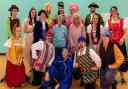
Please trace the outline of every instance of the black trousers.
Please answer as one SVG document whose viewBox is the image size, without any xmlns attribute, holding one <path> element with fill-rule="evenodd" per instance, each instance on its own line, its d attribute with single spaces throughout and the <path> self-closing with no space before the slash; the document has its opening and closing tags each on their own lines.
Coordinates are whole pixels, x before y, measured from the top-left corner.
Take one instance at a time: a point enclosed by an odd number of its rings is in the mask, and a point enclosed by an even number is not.
<svg viewBox="0 0 128 89">
<path fill-rule="evenodd" d="M 95 89 L 95 82 L 91 82 L 93 83 L 85 83 L 85 89 Z"/>
<path fill-rule="evenodd" d="M 42 81 L 43 75 L 44 77 L 44 72 L 36 71 L 38 70 L 33 69 L 33 78 L 32 85 L 40 85 Z"/>
</svg>

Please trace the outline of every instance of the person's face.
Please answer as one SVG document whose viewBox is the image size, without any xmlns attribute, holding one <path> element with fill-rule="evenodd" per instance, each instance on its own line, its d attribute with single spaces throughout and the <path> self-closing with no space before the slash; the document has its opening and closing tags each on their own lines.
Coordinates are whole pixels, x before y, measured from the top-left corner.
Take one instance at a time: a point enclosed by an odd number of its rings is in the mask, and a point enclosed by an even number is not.
<svg viewBox="0 0 128 89">
<path fill-rule="evenodd" d="M 58 10 L 62 15 L 64 12 L 64 7 L 59 6 L 58 9 Z"/>
<path fill-rule="evenodd" d="M 21 28 L 19 27 L 17 27 L 15 31 L 15 37 L 21 37 Z"/>
<path fill-rule="evenodd" d="M 108 44 L 109 42 L 109 36 L 103 36 L 103 42 L 104 44 Z"/>
<path fill-rule="evenodd" d="M 62 54 L 63 58 L 67 58 L 69 54 L 68 50 L 67 49 L 63 49 L 62 52 Z"/>
<path fill-rule="evenodd" d="M 114 8 L 112 8 L 111 12 L 112 16 L 117 16 L 117 10 Z"/>
<path fill-rule="evenodd" d="M 79 48 L 81 49 L 85 47 L 86 45 L 84 41 L 80 41 L 78 44 Z"/>
<path fill-rule="evenodd" d="M 78 25 L 80 22 L 80 17 L 79 16 L 75 16 L 73 19 L 73 23 L 76 25 Z"/>
<path fill-rule="evenodd" d="M 77 12 L 76 8 L 72 8 L 71 11 L 71 15 L 73 15 L 74 13 L 78 13 Z"/>
<path fill-rule="evenodd" d="M 17 9 L 13 9 L 11 12 L 12 16 L 16 17 L 18 13 L 18 10 Z"/>
<path fill-rule="evenodd" d="M 37 11 L 33 10 L 31 12 L 31 16 L 33 19 L 36 15 L 36 12 Z"/>
<path fill-rule="evenodd" d="M 41 13 L 40 18 L 43 20 L 47 19 L 46 18 L 46 14 L 45 13 Z"/>
<path fill-rule="evenodd" d="M 95 13 L 96 9 L 95 7 L 90 7 L 90 13 Z"/>
<path fill-rule="evenodd" d="M 63 20 L 61 16 L 58 16 L 57 19 L 58 25 L 62 25 Z"/>
<path fill-rule="evenodd" d="M 46 40 L 49 42 L 53 41 L 52 40 L 52 36 L 50 35 L 48 36 L 46 36 Z"/>
<path fill-rule="evenodd" d="M 93 20 L 92 18 L 93 23 L 97 24 L 98 22 L 98 16 L 96 15 L 94 15 Z"/>
</svg>

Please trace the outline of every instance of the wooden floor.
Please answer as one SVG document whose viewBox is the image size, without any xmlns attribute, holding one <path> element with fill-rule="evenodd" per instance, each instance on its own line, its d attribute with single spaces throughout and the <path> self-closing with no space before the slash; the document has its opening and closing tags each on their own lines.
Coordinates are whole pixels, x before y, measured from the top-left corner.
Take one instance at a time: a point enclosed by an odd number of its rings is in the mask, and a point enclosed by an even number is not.
<svg viewBox="0 0 128 89">
<path fill-rule="evenodd" d="M 5 56 L 1 56 L 0 54 L 0 81 L 1 79 L 5 74 L 6 64 L 6 60 Z M 125 74 L 125 78 L 127 82 L 127 84 L 126 85 L 122 85 L 120 82 L 120 77 L 119 72 L 116 76 L 116 80 L 118 81 L 117 89 L 128 89 L 128 73 Z M 32 86 L 28 83 L 26 82 L 24 87 L 20 88 L 15 88 L 18 89 L 38 89 L 39 86 Z M 79 87 L 79 80 L 73 80 L 73 83 L 71 89 L 83 89 L 85 88 Z M 0 84 L 0 89 L 9 89 L 7 86 L 6 82 L 5 81 L 1 83 Z M 100 89 L 99 86 L 99 81 L 97 81 L 97 82 L 96 86 L 97 84 L 96 89 Z"/>
</svg>

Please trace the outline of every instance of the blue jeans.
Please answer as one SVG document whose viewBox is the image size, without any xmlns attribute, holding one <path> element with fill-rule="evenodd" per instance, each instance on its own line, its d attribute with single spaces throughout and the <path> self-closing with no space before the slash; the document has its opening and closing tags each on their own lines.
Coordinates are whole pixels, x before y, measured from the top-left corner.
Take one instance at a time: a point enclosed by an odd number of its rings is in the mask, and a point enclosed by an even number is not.
<svg viewBox="0 0 128 89">
<path fill-rule="evenodd" d="M 100 72 L 100 79 L 101 89 L 109 89 L 112 84 L 114 84 L 115 80 L 115 76 L 117 73 L 119 69 L 118 68 L 114 69 L 110 69 L 108 68 L 102 69 L 101 67 Z"/>
</svg>

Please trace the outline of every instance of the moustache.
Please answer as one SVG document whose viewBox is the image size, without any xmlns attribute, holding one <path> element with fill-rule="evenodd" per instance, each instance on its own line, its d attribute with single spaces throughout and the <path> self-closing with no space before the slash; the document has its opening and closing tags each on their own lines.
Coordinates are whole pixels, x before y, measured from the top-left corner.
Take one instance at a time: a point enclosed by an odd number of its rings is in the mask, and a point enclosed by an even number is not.
<svg viewBox="0 0 128 89">
<path fill-rule="evenodd" d="M 81 48 L 83 48 L 83 45 L 78 46 Z"/>
</svg>

